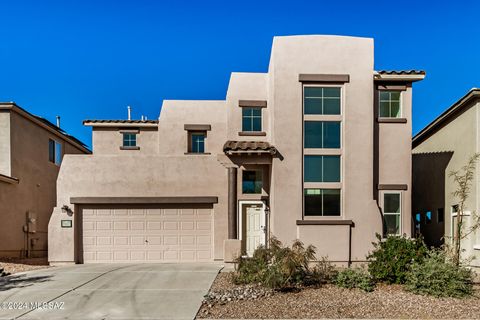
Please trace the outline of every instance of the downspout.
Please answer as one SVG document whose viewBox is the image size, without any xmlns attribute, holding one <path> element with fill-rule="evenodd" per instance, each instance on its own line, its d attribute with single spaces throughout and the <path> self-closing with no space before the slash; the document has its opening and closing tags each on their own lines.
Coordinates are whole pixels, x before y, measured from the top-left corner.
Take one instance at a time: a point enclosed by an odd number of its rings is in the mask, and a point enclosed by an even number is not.
<svg viewBox="0 0 480 320">
<path fill-rule="evenodd" d="M 228 170 L 228 239 L 238 239 L 237 228 L 237 167 L 229 167 Z"/>
</svg>

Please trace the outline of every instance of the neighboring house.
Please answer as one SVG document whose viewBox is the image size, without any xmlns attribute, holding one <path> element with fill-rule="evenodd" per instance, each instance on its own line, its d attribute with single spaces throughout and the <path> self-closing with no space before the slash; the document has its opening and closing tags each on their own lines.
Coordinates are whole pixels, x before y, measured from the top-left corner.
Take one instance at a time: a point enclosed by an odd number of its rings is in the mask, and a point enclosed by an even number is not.
<svg viewBox="0 0 480 320">
<path fill-rule="evenodd" d="M 232 73 L 225 101 L 164 101 L 158 121 L 124 120 L 86 120 L 84 124 L 93 128 L 93 156 L 74 155 L 65 157 L 58 181 L 58 200 L 49 225 L 49 261 L 53 263 L 198 261 L 229 260 L 240 254 L 251 255 L 254 249 L 273 235 L 288 245 L 296 238 L 317 247 L 319 257 L 324 256 L 339 264 L 364 261 L 376 233 L 382 233 L 382 210 L 385 216 L 386 233 L 411 235 L 411 112 L 412 82 L 424 79 L 425 73 L 415 71 L 375 72 L 373 39 L 335 36 L 290 36 L 274 38 L 268 73 Z M 74 228 L 61 228 L 71 222 Z"/>
<path fill-rule="evenodd" d="M 47 255 L 47 232 L 49 219 L 56 202 L 56 181 L 63 155 L 68 154 L 86 154 L 91 153 L 84 144 L 45 119 L 34 115 L 30 113 L 11 102 L 0 102 L 0 219 L 0 256 L 8 256 L 19 257 L 24 256 L 39 257 Z"/>
<path fill-rule="evenodd" d="M 460 170 L 468 161 L 471 156 L 480 151 L 480 128 L 479 124 L 480 114 L 480 89 L 472 89 L 464 96 L 413 137 L 413 204 L 412 209 L 417 231 L 423 235 L 427 244 L 434 246 L 439 246 L 445 242 L 451 242 L 457 214 L 458 199 L 451 194 L 456 190 L 457 186 L 449 175 L 453 171 Z M 472 222 L 471 212 L 480 212 L 479 194 L 480 190 L 478 177 L 480 173 L 479 167 L 477 168 L 469 199 L 466 204 L 465 227 L 469 228 Z M 480 267 L 480 230 L 470 236 L 462 242 L 462 248 L 465 249 L 464 257 L 476 257 L 472 264 Z"/>
</svg>

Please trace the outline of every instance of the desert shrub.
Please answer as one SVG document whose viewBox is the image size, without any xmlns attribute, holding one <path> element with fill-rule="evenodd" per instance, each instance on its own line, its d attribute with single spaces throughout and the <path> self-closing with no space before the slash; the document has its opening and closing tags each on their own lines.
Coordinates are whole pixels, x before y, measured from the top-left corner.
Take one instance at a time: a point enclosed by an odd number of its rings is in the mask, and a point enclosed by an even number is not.
<svg viewBox="0 0 480 320">
<path fill-rule="evenodd" d="M 388 236 L 384 241 L 378 233 L 377 236 L 378 242 L 373 243 L 374 249 L 367 258 L 369 262 L 368 267 L 369 272 L 375 281 L 401 284 L 405 283 L 411 264 L 415 262 L 421 262 L 426 255 L 427 249 L 422 239 L 411 239 L 404 236 Z"/>
<path fill-rule="evenodd" d="M 251 258 L 239 257 L 236 262 L 238 266 L 236 271 L 233 275 L 233 280 L 236 284 L 259 283 L 267 287 L 280 290 L 285 290 L 299 286 L 306 285 L 318 285 L 327 281 L 332 278 L 333 268 L 325 259 L 312 267 L 310 262 L 315 260 L 315 247 L 311 245 L 305 247 L 301 241 L 297 240 L 293 242 L 292 247 L 284 246 L 277 238 L 271 237 L 268 248 L 263 246 L 256 249 Z"/>
<path fill-rule="evenodd" d="M 442 251 L 436 250 L 430 250 L 424 260 L 414 262 L 411 266 L 411 270 L 407 276 L 406 281 L 406 289 L 415 293 L 431 295 L 438 297 L 464 297 L 473 294 L 473 274 L 471 270 L 461 266 L 458 266 L 446 258 L 446 254 Z"/>
<path fill-rule="evenodd" d="M 375 286 L 373 279 L 368 272 L 363 269 L 357 268 L 349 268 L 343 270 L 339 272 L 335 278 L 334 282 L 337 286 L 349 289 L 358 288 L 363 290 L 369 292 L 373 291 Z"/>
</svg>

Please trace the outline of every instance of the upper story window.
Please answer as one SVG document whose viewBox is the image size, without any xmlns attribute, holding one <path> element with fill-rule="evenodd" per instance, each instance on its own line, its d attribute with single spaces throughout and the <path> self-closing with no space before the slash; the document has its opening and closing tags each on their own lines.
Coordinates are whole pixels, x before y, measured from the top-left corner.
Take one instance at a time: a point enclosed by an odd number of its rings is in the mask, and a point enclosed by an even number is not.
<svg viewBox="0 0 480 320">
<path fill-rule="evenodd" d="M 136 147 L 137 145 L 137 134 L 135 133 L 123 133 L 123 147 Z"/>
<path fill-rule="evenodd" d="M 62 156 L 62 145 L 58 142 L 54 140 L 50 139 L 49 140 L 49 161 L 56 164 L 56 165 L 60 165 L 61 164 Z"/>
<path fill-rule="evenodd" d="M 340 130 L 341 129 L 339 121 L 305 121 L 304 124 L 305 135 L 304 136 L 304 148 L 327 148 L 336 149 L 340 148 L 341 135 Z"/>
<path fill-rule="evenodd" d="M 205 148 L 206 132 L 191 132 L 190 135 L 190 141 L 189 152 L 192 153 L 205 153 Z"/>
<path fill-rule="evenodd" d="M 258 132 L 262 131 L 262 108 L 256 107 L 246 107 L 242 108 L 242 131 L 245 132 Z"/>
<path fill-rule="evenodd" d="M 342 114 L 342 88 L 338 86 L 325 86 L 305 85 L 303 89 L 303 113 L 304 138 L 303 145 L 304 149 L 303 166 L 304 216 L 341 216 L 341 195 L 342 191 L 341 178 L 341 132 L 343 119 Z"/>
<path fill-rule="evenodd" d="M 383 207 L 384 221 L 386 228 L 386 235 L 401 235 L 401 214 L 402 210 L 401 201 L 401 192 L 387 192 L 383 194 Z"/>
<path fill-rule="evenodd" d="M 390 118 L 402 118 L 401 101 L 401 91 L 379 91 L 379 117 Z"/>
<path fill-rule="evenodd" d="M 341 115 L 341 89 L 338 87 L 304 87 L 304 114 L 332 115 Z"/>
</svg>

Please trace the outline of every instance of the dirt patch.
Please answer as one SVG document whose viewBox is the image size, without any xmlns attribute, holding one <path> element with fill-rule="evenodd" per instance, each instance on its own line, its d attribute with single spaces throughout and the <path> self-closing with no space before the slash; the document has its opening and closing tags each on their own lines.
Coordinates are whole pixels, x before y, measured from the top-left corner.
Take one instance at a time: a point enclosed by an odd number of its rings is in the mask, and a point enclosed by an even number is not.
<svg viewBox="0 0 480 320">
<path fill-rule="evenodd" d="M 320 288 L 308 288 L 297 292 L 281 293 L 277 292 L 273 296 L 263 297 L 253 300 L 242 300 L 230 301 L 213 304 L 204 303 L 197 316 L 199 318 L 319 318 L 406 318 L 451 319 L 455 318 L 464 319 L 480 319 L 480 289 L 476 288 L 474 296 L 466 299 L 446 298 L 438 298 L 416 295 L 404 290 L 402 286 L 394 285 L 379 285 L 374 292 L 367 293 L 357 289 L 350 290 L 339 288 L 333 285 L 326 285 Z M 238 287 L 231 282 L 231 275 L 227 273 L 220 273 L 214 283 L 211 290 L 223 290 Z"/>
<path fill-rule="evenodd" d="M 47 258 L 18 258 L 4 257 L 0 259 L 0 269 L 3 268 L 5 273 L 13 274 L 15 273 L 33 270 L 47 268 L 49 267 L 48 263 Z"/>
</svg>

